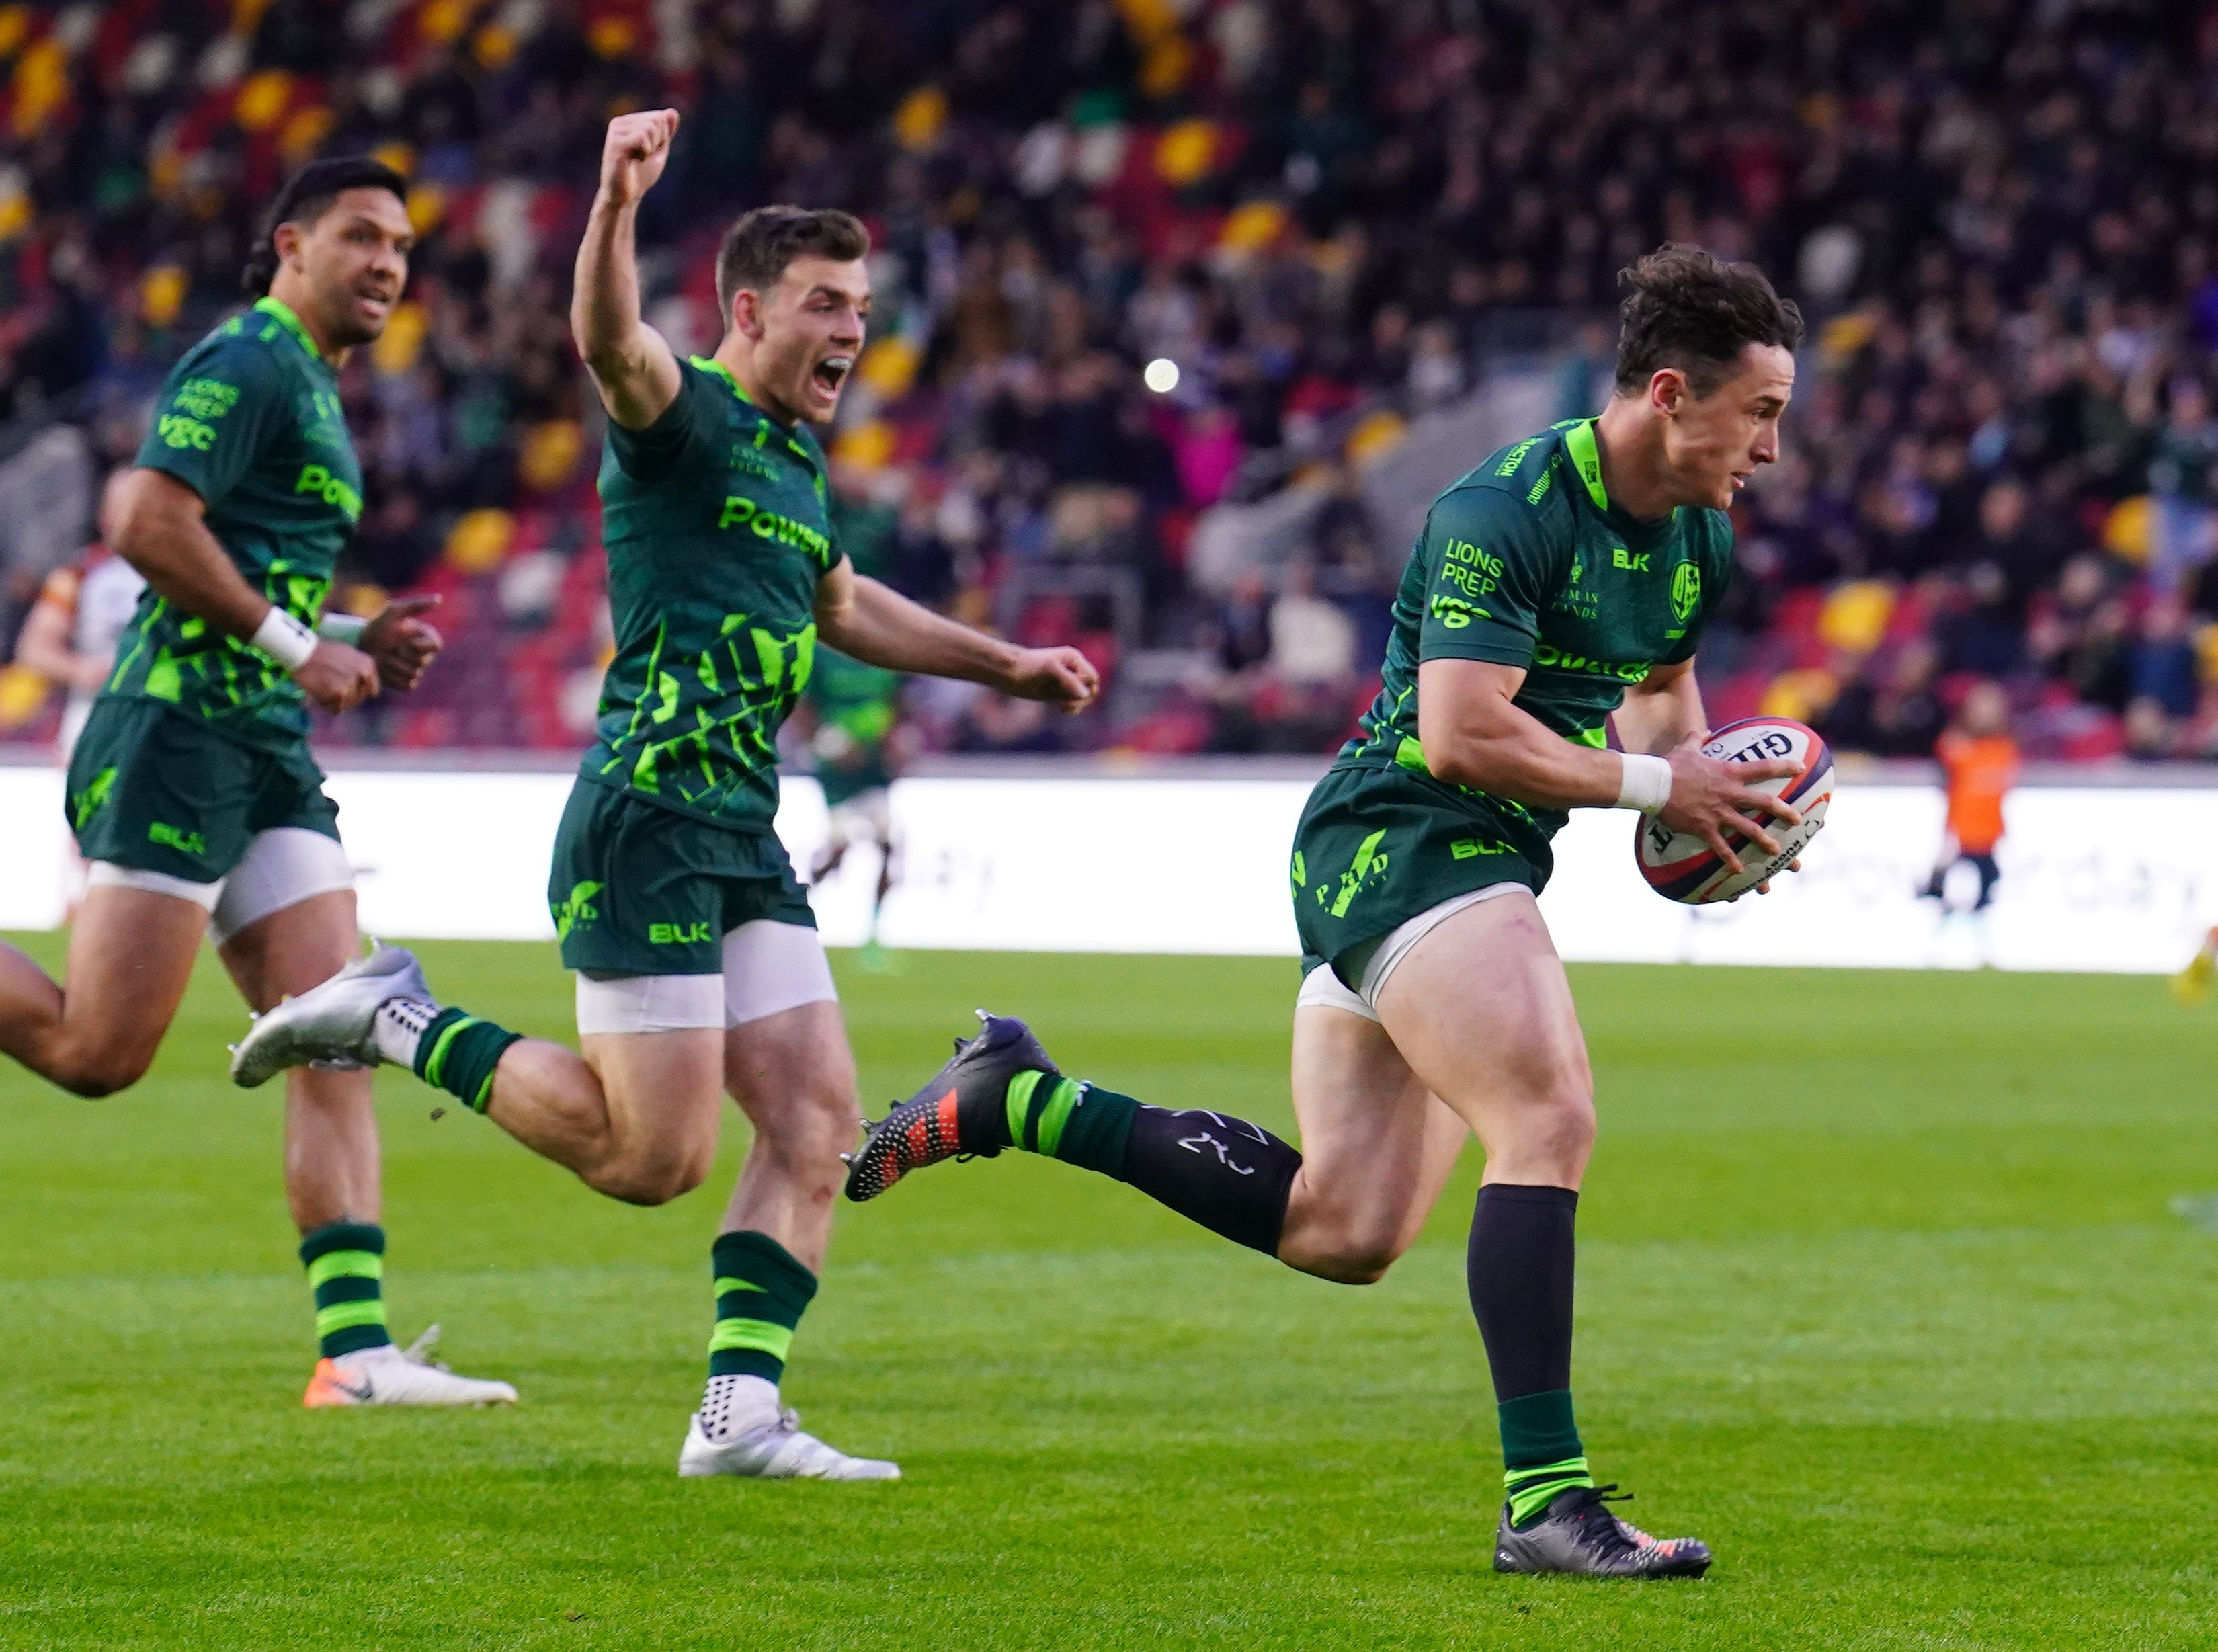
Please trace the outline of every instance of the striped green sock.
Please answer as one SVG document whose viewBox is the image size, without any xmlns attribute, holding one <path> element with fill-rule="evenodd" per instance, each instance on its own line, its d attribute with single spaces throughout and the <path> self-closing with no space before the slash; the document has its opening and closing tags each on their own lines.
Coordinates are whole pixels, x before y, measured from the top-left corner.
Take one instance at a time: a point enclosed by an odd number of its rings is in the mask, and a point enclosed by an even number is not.
<svg viewBox="0 0 2218 1652">
<path fill-rule="evenodd" d="M 1505 1465 L 1504 1484 L 1513 1525 L 1524 1525 L 1540 1513 L 1555 1497 L 1565 1490 L 1594 1485 L 1574 1421 L 1571 1391 L 1563 1389 L 1524 1395 L 1497 1406 Z"/>
<path fill-rule="evenodd" d="M 321 1356 L 331 1358 L 391 1342 L 381 1291 L 386 1240 L 381 1226 L 339 1222 L 318 1228 L 305 1236 L 298 1250 L 313 1293 Z"/>
<path fill-rule="evenodd" d="M 1129 1138 L 1140 1104 L 1133 1098 L 1035 1069 L 1019 1073 L 1009 1082 L 1006 1096 L 1007 1127 L 1011 1145 L 1113 1176 L 1122 1174 Z"/>
<path fill-rule="evenodd" d="M 455 1008 L 442 1010 L 425 1028 L 418 1042 L 412 1068 L 419 1078 L 457 1098 L 474 1111 L 482 1114 L 491 1098 L 495 1069 L 509 1046 L 521 1040 L 522 1036 Z"/>
<path fill-rule="evenodd" d="M 815 1275 L 769 1235 L 750 1230 L 721 1234 L 711 1247 L 717 1317 L 709 1348 L 710 1377 L 755 1376 L 775 1384 L 780 1381 L 796 1328 L 819 1286 Z"/>
</svg>

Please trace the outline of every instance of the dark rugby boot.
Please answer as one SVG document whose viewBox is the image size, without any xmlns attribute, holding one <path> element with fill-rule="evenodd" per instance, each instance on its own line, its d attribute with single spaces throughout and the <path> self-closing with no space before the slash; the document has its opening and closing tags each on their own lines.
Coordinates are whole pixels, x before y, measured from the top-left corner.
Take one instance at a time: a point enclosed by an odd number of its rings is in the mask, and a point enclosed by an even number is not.
<svg viewBox="0 0 2218 1652">
<path fill-rule="evenodd" d="M 868 1129 L 863 1146 L 850 1158 L 845 1195 L 857 1203 L 875 1197 L 910 1171 L 953 1157 L 994 1156 L 1012 1143 L 1007 1117 L 1009 1082 L 1029 1070 L 1059 1076 L 1059 1070 L 1024 1022 L 978 1011 L 982 1030 L 970 1040 L 957 1040 L 954 1055 L 912 1098 L 894 1107 L 885 1118 Z"/>
<path fill-rule="evenodd" d="M 1616 1489 L 1614 1485 L 1567 1488 L 1550 1502 L 1543 1517 L 1521 1531 L 1513 1525 L 1505 1502 L 1497 1533 L 1494 1569 L 1505 1574 L 1569 1573 L 1612 1578 L 1701 1577 L 1713 1562 L 1710 1550 L 1695 1538 L 1656 1539 L 1608 1511 L 1604 1494 Z"/>
</svg>

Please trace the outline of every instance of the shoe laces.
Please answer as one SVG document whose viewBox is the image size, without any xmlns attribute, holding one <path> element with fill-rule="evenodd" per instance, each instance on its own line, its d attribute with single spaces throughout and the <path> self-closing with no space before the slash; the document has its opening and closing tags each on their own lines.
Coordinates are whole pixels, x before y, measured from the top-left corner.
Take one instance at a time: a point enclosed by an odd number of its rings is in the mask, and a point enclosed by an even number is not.
<svg viewBox="0 0 2218 1652">
<path fill-rule="evenodd" d="M 759 1439 L 765 1441 L 780 1440 L 799 1432 L 800 1416 L 796 1411 L 790 1408 L 781 1408 L 774 1417 L 738 1435 L 710 1436 L 720 1440 L 736 1439 Z"/>
<path fill-rule="evenodd" d="M 399 1351 L 400 1358 L 410 1364 L 441 1372 L 450 1372 L 450 1367 L 433 1357 L 440 1338 L 442 1327 L 435 1321 L 407 1346 Z"/>
<path fill-rule="evenodd" d="M 1599 1486 L 1576 1488 L 1579 1500 L 1562 1516 L 1572 1524 L 1577 1542 L 1606 1558 L 1636 1551 L 1643 1544 L 1654 1548 L 1655 1541 L 1620 1519 L 1605 1506 L 1610 1502 L 1631 1500 L 1633 1494 L 1609 1496 L 1618 1489 L 1616 1482 Z"/>
</svg>

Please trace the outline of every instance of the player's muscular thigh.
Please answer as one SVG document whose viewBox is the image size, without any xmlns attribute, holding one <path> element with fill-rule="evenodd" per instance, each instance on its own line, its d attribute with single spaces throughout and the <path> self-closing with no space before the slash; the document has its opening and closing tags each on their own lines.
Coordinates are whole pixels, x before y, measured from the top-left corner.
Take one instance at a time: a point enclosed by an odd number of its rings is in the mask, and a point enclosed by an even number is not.
<svg viewBox="0 0 2218 1652">
<path fill-rule="evenodd" d="M 1473 1129 L 1487 1151 L 1487 1181 L 1577 1187 L 1595 1135 L 1591 1074 L 1567 979 L 1533 897 L 1523 893 L 1471 906 L 1446 921 L 1417 944 L 1380 991 L 1378 1004 L 1385 1029 L 1417 1076 Z"/>
<path fill-rule="evenodd" d="M 115 886 L 91 888 L 72 928 L 65 993 L 28 959 L 10 950 L 0 963 L 0 1048 L 65 1089 L 87 1098 L 110 1095 L 135 1083 L 147 1067 L 183 998 L 207 919 L 196 903 L 170 895 Z"/>
<path fill-rule="evenodd" d="M 559 1151 L 542 1147 L 598 1190 L 633 1203 L 660 1204 L 698 1185 L 711 1166 L 716 1145 L 721 1104 L 721 1035 L 713 1028 L 675 1031 L 586 1035 L 580 1042 L 597 1084 L 537 1088 L 538 1128 L 563 1136 Z M 498 1084 L 492 1109 L 498 1114 L 502 1098 Z"/>
<path fill-rule="evenodd" d="M 1304 1159 L 1292 1192 L 1278 1256 L 1288 1265 L 1324 1278 L 1354 1284 L 1375 1281 L 1412 1244 L 1434 1203 L 1470 1130 L 1418 1080 L 1377 1022 L 1330 1007 L 1306 1006 L 1296 1012 L 1293 1042 L 1293 1096 Z"/>
</svg>

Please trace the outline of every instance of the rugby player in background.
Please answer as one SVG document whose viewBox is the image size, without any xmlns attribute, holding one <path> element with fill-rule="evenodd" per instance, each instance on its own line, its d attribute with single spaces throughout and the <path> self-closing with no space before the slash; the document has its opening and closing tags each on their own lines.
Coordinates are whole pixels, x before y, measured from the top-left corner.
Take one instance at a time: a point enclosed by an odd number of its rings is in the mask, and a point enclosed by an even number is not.
<svg viewBox="0 0 2218 1652">
<path fill-rule="evenodd" d="M 361 470 L 342 414 L 338 370 L 350 350 L 377 339 L 405 285 L 412 235 L 399 175 L 369 159 L 316 161 L 289 181 L 270 211 L 244 281 L 254 302 L 186 353 L 164 382 L 146 441 L 110 503 L 112 546 L 147 582 L 71 756 L 65 790 L 69 821 L 90 871 L 60 985 L 18 950 L 0 944 L 0 1050 L 68 1091 L 95 1098 L 125 1089 L 142 1077 L 181 1003 L 204 931 L 251 1007 L 262 1011 L 324 979 L 358 950 L 352 873 L 307 743 L 308 702 L 344 713 L 386 688 L 412 688 L 441 644 L 420 613 L 432 599 L 398 601 L 369 622 L 321 615 L 338 559 L 361 512 Z M 315 1302 L 320 1353 L 304 1403 L 461 1405 L 513 1401 L 509 1384 L 456 1377 L 424 1357 L 430 1333 L 407 1352 L 394 1346 L 385 1321 L 379 1146 L 368 1071 L 301 1071 L 290 1075 L 286 1105 L 285 1184 Z"/>
<path fill-rule="evenodd" d="M 822 789 L 827 814 L 827 838 L 810 869 L 810 884 L 821 884 L 838 870 L 850 850 L 858 843 L 874 847 L 878 856 L 867 928 L 858 959 L 865 968 L 892 968 L 878 937 L 883 905 L 898 873 L 889 791 L 901 762 L 900 677 L 827 649 L 819 651 L 806 704 L 813 723 L 808 743 L 815 776 Z"/>
</svg>

